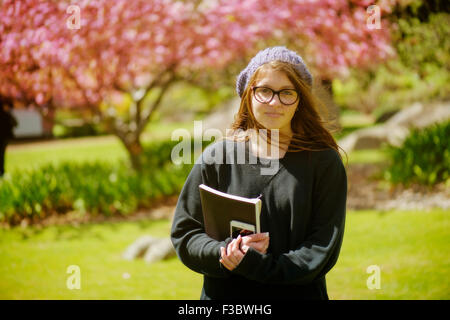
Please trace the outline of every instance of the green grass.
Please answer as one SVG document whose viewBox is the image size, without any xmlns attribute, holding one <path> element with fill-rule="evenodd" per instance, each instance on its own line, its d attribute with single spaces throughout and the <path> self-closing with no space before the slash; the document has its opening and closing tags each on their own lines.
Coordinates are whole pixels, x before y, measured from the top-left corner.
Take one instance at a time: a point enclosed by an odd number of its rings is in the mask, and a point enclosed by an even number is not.
<svg viewBox="0 0 450 320">
<path fill-rule="evenodd" d="M 388 156 L 386 152 L 382 149 L 367 149 L 365 150 L 355 150 L 350 153 L 347 154 L 349 164 L 356 163 L 379 163 L 388 161 Z M 344 161 L 345 161 L 345 156 L 343 157 Z"/>
<path fill-rule="evenodd" d="M 5 168 L 6 172 L 10 172 L 16 170 L 36 168 L 42 165 L 50 163 L 57 164 L 63 161 L 86 162 L 100 161 L 111 162 L 116 162 L 127 157 L 127 152 L 118 139 L 113 139 L 89 138 L 71 139 L 57 144 L 13 150 L 7 150 L 5 160 Z"/>
<path fill-rule="evenodd" d="M 141 235 L 150 235 L 158 237 L 168 236 L 169 230 L 169 221 L 152 221 L 131 223 L 127 222 L 117 223 L 83 225 L 77 228 L 69 226 L 54 226 L 39 230 L 34 228 L 5 230 L 0 231 L 0 271 L 0 299 L 175 299 L 181 297 L 188 299 L 199 299 L 200 278 L 181 265 L 177 258 L 153 264 L 147 264 L 141 260 L 127 261 L 121 257 L 124 250 Z M 80 266 L 81 282 L 81 290 L 68 290 L 66 282 L 71 275 L 66 273 L 70 265 Z M 131 275 L 128 279 L 123 274 Z"/>
<path fill-rule="evenodd" d="M 343 246 L 339 260 L 335 268 L 327 276 L 330 299 L 450 299 L 450 257 L 449 253 L 450 233 L 450 210 L 433 210 L 428 212 L 420 211 L 392 211 L 383 213 L 374 211 L 362 211 L 354 212 L 348 215 Z M 366 282 L 372 274 L 367 273 L 367 268 L 372 265 L 380 266 L 380 289 L 368 289 Z"/>
<path fill-rule="evenodd" d="M 102 136 L 98 137 L 86 137 L 80 138 L 62 139 L 47 143 L 31 143 L 24 146 L 19 145 L 14 147 L 8 146 L 5 157 L 5 168 L 6 172 L 27 169 L 42 166 L 40 165 L 51 163 L 56 164 L 63 161 L 90 162 L 95 161 L 116 162 L 127 158 L 128 156 L 126 149 L 118 138 L 114 136 Z M 150 124 L 142 137 L 143 144 L 153 141 L 170 140 L 173 130 L 180 128 L 185 128 L 190 131 L 193 131 L 193 122 L 185 123 L 158 123 Z"/>
<path fill-rule="evenodd" d="M 140 260 L 128 261 L 122 259 L 121 255 L 128 245 L 142 235 L 169 236 L 170 220 L 128 222 L 82 225 L 78 227 L 68 226 L 53 226 L 40 229 L 34 227 L 5 229 L 0 230 L 0 299 L 199 299 L 202 281 L 200 275 L 189 270 L 175 258 L 149 265 Z M 350 212 L 347 217 L 345 237 L 339 261 L 327 276 L 328 291 L 331 299 L 450 299 L 450 257 L 448 252 L 450 239 L 450 211 L 434 210 L 429 212 L 412 211 L 379 213 L 375 211 Z M 81 272 L 81 290 L 67 290 L 66 281 L 69 276 L 66 272 L 69 265 L 79 265 Z M 379 265 L 381 272 L 381 288 L 372 290 L 367 289 L 366 280 L 371 275 L 365 272 L 370 265 Z M 126 272 L 131 276 L 127 279 L 123 277 Z"/>
<path fill-rule="evenodd" d="M 353 110 L 342 110 L 341 113 L 340 119 L 340 123 L 343 128 L 348 127 L 360 127 L 360 128 L 369 126 L 374 124 L 375 122 L 375 118 L 371 115 L 364 114 Z"/>
</svg>

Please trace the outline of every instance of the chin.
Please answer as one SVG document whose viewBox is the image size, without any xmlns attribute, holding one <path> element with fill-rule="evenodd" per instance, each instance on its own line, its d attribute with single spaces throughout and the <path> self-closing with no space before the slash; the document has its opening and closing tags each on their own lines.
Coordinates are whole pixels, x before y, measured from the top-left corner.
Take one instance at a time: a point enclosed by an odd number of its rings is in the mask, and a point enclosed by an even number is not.
<svg viewBox="0 0 450 320">
<path fill-rule="evenodd" d="M 268 129 L 274 130 L 275 129 L 279 129 L 283 127 L 283 124 L 276 121 L 266 121 L 263 125 Z"/>
</svg>

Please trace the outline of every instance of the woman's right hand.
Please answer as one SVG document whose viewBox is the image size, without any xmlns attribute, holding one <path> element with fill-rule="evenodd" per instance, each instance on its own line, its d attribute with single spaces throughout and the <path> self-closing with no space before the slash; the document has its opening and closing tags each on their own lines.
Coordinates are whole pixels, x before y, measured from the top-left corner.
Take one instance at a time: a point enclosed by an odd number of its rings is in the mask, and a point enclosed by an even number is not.
<svg viewBox="0 0 450 320">
<path fill-rule="evenodd" d="M 242 237 L 241 249 L 244 253 L 245 254 L 249 248 L 250 247 L 263 254 L 266 254 L 269 244 L 269 233 L 267 232 L 265 233 L 261 233 L 253 234 L 246 236 Z"/>
</svg>

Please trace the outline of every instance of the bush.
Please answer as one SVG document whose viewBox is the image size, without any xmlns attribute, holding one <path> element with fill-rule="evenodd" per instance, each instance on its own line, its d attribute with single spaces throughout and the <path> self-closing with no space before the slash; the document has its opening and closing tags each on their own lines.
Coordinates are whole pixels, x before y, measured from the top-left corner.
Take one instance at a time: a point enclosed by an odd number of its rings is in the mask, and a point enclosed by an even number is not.
<svg viewBox="0 0 450 320">
<path fill-rule="evenodd" d="M 67 125 L 55 124 L 53 128 L 53 136 L 57 138 L 69 138 L 78 137 L 93 136 L 97 136 L 106 134 L 99 126 L 89 123 L 81 123 L 76 125 Z"/>
<path fill-rule="evenodd" d="M 333 92 L 336 103 L 344 109 L 353 109 L 368 113 L 374 113 L 376 116 L 386 111 L 399 109 L 418 101 L 425 102 L 444 101 L 450 98 L 450 74 L 448 70 L 450 66 L 450 36 L 449 13 L 442 12 L 430 14 L 429 19 L 425 22 L 413 17 L 403 18 L 394 18 L 397 28 L 392 30 L 392 42 L 397 56 L 388 60 L 384 64 L 375 65 L 364 73 L 359 69 L 350 70 L 348 79 L 333 79 Z"/>
<path fill-rule="evenodd" d="M 190 170 L 190 165 L 178 167 L 169 164 L 162 167 L 138 173 L 130 169 L 123 164 L 115 166 L 105 162 L 79 164 L 66 162 L 59 165 L 45 165 L 36 170 L 25 172 L 15 172 L 8 178 L 0 180 L 0 221 L 16 224 L 25 218 L 35 221 L 52 214 L 63 214 L 73 210 L 83 213 L 110 215 L 116 214 L 125 215 L 130 214 L 140 207 L 149 207 L 156 200 L 162 197 L 173 195 L 180 191 L 186 177 Z"/>
<path fill-rule="evenodd" d="M 413 183 L 417 183 L 430 186 L 442 182 L 448 182 L 450 175 L 450 120 L 421 130 L 416 129 L 412 130 L 410 134 L 401 147 L 388 146 L 387 151 L 391 161 L 390 167 L 385 172 L 385 178 L 394 183 L 401 183 L 407 185 Z"/>
<path fill-rule="evenodd" d="M 192 167 L 192 163 L 176 167 L 171 161 L 171 149 L 179 142 L 175 141 L 155 142 L 145 146 L 143 159 L 144 163 L 142 172 L 136 172 L 130 168 L 129 163 L 123 162 L 114 163 L 106 162 L 80 163 L 70 162 L 62 162 L 58 164 L 49 164 L 27 171 L 15 171 L 0 180 L 0 222 L 16 224 L 27 218 L 34 222 L 53 214 L 64 214 L 70 211 L 75 210 L 82 213 L 110 215 L 127 215 L 139 208 L 148 208 L 158 199 L 179 193 Z M 204 141 L 203 146 L 209 143 Z"/>
</svg>

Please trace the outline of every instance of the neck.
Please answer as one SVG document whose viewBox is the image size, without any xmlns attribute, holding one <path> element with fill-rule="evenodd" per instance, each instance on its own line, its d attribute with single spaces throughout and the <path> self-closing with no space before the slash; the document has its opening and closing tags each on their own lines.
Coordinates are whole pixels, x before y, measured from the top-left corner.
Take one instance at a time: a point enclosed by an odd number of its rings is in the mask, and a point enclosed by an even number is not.
<svg viewBox="0 0 450 320">
<path fill-rule="evenodd" d="M 270 144 L 267 136 L 262 133 L 258 136 L 255 131 L 251 133 L 250 140 L 251 144 L 254 150 L 258 153 L 266 153 L 270 158 L 272 155 L 272 151 L 276 152 L 280 155 L 284 155 L 288 148 L 291 139 L 293 134 L 292 130 L 289 132 L 283 131 L 280 129 L 277 135 L 272 134 L 272 139 Z M 274 156 L 277 157 L 276 153 Z"/>
</svg>

